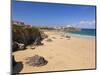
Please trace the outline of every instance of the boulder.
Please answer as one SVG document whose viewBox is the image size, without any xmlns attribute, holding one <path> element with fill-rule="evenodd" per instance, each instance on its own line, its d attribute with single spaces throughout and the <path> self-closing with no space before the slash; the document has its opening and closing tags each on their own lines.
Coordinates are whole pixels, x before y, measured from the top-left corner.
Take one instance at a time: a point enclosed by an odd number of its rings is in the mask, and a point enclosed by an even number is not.
<svg viewBox="0 0 100 75">
<path fill-rule="evenodd" d="M 17 50 L 19 47 L 17 42 L 13 42 L 12 44 L 13 52 L 17 51 Z"/>
<path fill-rule="evenodd" d="M 66 37 L 68 40 L 72 37 L 71 36 L 66 35 Z"/>
<path fill-rule="evenodd" d="M 12 45 L 13 49 L 13 52 L 17 51 L 18 49 L 21 50 L 25 49 L 25 44 L 19 43 L 15 41 L 14 43 L 13 41 L 13 47 Z"/>
<path fill-rule="evenodd" d="M 36 55 L 33 57 L 34 61 L 34 65 L 40 65 L 45 64 L 46 60 L 45 61 L 44 57 Z"/>
<path fill-rule="evenodd" d="M 42 31 L 40 31 L 41 37 L 41 38 L 46 39 L 44 38 L 48 38 L 48 35 L 46 34 Z"/>
<path fill-rule="evenodd" d="M 18 48 L 21 50 L 25 49 L 25 45 L 21 43 L 18 43 Z"/>
<path fill-rule="evenodd" d="M 21 71 L 23 68 L 23 63 L 21 62 L 16 62 L 14 56 L 12 56 L 12 74 L 15 75 L 17 73 L 21 72 Z"/>
<path fill-rule="evenodd" d="M 29 60 L 25 63 L 28 64 L 31 66 L 38 66 L 36 67 L 46 65 L 48 62 L 44 57 L 37 55 L 30 57 L 26 60 Z"/>
</svg>

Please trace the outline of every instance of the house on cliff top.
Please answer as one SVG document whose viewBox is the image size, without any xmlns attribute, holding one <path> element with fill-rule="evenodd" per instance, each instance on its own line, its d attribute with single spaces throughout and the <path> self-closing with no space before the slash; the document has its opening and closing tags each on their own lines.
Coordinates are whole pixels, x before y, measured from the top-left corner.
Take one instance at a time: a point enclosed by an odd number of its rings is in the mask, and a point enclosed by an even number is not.
<svg viewBox="0 0 100 75">
<path fill-rule="evenodd" d="M 24 22 L 16 21 L 12 21 L 12 24 L 15 25 L 21 25 L 21 26 L 25 25 Z"/>
</svg>

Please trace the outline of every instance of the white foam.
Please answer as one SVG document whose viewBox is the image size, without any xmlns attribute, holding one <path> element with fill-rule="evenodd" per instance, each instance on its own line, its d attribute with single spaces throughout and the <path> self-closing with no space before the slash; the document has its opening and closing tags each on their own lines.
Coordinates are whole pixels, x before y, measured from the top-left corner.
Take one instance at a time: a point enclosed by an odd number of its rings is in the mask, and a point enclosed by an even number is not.
<svg viewBox="0 0 100 75">
<path fill-rule="evenodd" d="M 78 37 L 90 38 L 95 38 L 95 36 L 85 35 L 78 34 L 70 33 L 65 33 L 65 35 L 68 35 Z"/>
</svg>

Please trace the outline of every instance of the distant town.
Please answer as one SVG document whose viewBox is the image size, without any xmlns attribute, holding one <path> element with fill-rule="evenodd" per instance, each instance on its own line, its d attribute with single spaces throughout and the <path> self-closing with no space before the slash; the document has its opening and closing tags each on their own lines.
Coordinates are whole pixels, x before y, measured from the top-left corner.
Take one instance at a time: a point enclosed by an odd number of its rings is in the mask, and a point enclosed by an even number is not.
<svg viewBox="0 0 100 75">
<path fill-rule="evenodd" d="M 39 26 L 26 24 L 24 22 L 18 21 L 12 21 L 12 25 L 16 25 L 23 26 L 30 28 L 33 27 L 37 27 L 41 29 L 47 29 L 56 30 L 69 31 L 69 32 L 72 31 L 70 32 L 76 31 L 80 31 L 82 29 L 75 27 L 74 27 L 71 25 L 59 26 L 50 27 L 48 26 Z"/>
</svg>

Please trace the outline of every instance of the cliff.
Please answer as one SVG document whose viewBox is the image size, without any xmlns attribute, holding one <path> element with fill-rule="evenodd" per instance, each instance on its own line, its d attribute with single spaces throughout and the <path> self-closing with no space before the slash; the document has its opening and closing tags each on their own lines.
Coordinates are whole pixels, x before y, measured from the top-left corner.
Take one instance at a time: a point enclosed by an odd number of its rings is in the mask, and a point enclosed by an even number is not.
<svg viewBox="0 0 100 75">
<path fill-rule="evenodd" d="M 18 25 L 12 25 L 12 46 L 13 44 L 12 48 L 13 46 L 13 51 L 16 51 L 18 49 L 19 45 L 17 44 L 21 43 L 21 45 L 24 44 L 24 46 L 30 45 L 31 44 L 36 43 L 37 45 L 40 44 L 43 39 L 43 37 L 41 35 L 41 31 L 39 31 L 39 29 L 35 27 L 29 27 Z M 43 33 L 42 32 L 42 34 L 43 34 Z"/>
</svg>

